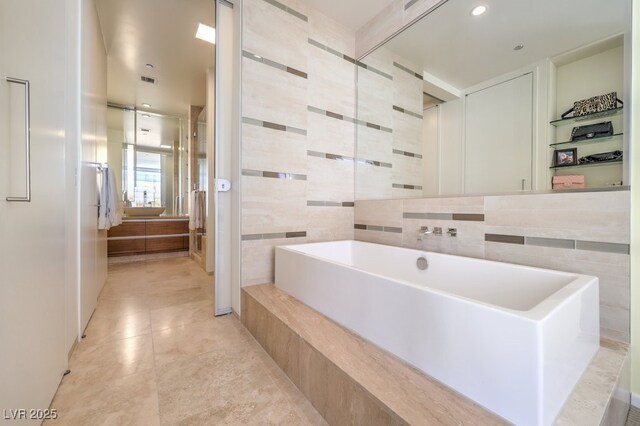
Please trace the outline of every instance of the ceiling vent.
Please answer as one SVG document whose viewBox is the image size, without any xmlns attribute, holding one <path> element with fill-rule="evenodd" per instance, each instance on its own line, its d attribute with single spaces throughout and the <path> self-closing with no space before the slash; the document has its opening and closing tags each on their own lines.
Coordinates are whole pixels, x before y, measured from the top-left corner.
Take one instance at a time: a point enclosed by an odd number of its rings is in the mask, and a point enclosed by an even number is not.
<svg viewBox="0 0 640 426">
<path fill-rule="evenodd" d="M 141 75 L 140 78 L 141 81 L 147 83 L 152 84 L 156 84 L 156 79 L 152 77 L 149 77 Z"/>
</svg>

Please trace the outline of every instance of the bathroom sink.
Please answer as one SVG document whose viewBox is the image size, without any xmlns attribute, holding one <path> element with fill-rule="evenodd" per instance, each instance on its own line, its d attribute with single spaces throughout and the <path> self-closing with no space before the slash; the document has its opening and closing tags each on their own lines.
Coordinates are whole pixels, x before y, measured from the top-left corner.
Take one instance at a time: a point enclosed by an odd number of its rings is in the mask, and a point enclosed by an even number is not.
<svg viewBox="0 0 640 426">
<path fill-rule="evenodd" d="M 125 214 L 130 217 L 137 216 L 159 216 L 165 211 L 166 207 L 125 207 L 124 210 Z"/>
</svg>

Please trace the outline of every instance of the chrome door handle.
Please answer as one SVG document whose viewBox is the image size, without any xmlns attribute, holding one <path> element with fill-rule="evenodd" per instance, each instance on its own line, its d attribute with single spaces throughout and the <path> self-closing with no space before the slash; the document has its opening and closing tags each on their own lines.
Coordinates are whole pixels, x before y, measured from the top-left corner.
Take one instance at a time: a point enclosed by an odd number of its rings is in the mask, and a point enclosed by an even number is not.
<svg viewBox="0 0 640 426">
<path fill-rule="evenodd" d="M 24 85 L 25 101 L 25 137 L 26 159 L 26 163 L 25 167 L 26 171 L 26 194 L 22 197 L 6 197 L 6 201 L 11 202 L 31 202 L 31 160 L 30 123 L 30 85 L 29 81 L 10 77 L 6 77 L 6 82 Z"/>
</svg>

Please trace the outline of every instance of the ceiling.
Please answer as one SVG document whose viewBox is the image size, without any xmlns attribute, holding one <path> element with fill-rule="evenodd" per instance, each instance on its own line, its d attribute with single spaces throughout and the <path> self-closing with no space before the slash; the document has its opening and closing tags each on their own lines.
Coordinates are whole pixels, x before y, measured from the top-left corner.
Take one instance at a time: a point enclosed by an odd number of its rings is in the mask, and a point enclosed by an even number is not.
<svg viewBox="0 0 640 426">
<path fill-rule="evenodd" d="M 358 30 L 365 24 L 372 19 L 386 7 L 394 1 L 392 0 L 305 0 L 306 3 L 313 9 L 322 13 L 338 22 L 344 26 L 354 31 Z"/>
<path fill-rule="evenodd" d="M 624 32 L 631 0 L 473 0 L 449 0 L 429 15 L 387 43 L 385 47 L 405 58 L 409 58 L 424 71 L 458 89 L 463 89 L 529 65 L 548 57 L 552 57 L 615 34 Z M 486 5 L 489 9 L 482 15 L 475 17 L 470 14 L 471 9 L 478 4 Z M 516 51 L 514 47 L 520 44 L 524 45 L 523 49 Z"/>
<path fill-rule="evenodd" d="M 175 115 L 187 115 L 190 105 L 204 106 L 206 100 L 206 70 L 214 66 L 214 46 L 204 41 L 194 38 L 199 21 L 213 27 L 215 23 L 215 0 L 96 0 L 97 9 L 108 57 L 107 89 L 109 102 L 140 107 L 145 103 L 151 104 L 150 110 Z M 156 78 L 156 85 L 139 81 L 141 75 Z M 145 68 L 146 63 L 153 64 L 153 69 Z"/>
<path fill-rule="evenodd" d="M 107 114 L 107 124 L 109 131 L 114 131 L 118 132 L 119 142 L 130 144 L 136 143 L 137 145 L 152 148 L 171 149 L 176 141 L 180 141 L 180 119 L 176 117 L 171 117 L 154 114 L 150 114 L 140 111 L 135 112 L 131 110 L 109 107 Z M 137 141 L 134 136 L 135 116 L 137 115 Z M 115 133 L 111 135 L 115 138 Z"/>
</svg>

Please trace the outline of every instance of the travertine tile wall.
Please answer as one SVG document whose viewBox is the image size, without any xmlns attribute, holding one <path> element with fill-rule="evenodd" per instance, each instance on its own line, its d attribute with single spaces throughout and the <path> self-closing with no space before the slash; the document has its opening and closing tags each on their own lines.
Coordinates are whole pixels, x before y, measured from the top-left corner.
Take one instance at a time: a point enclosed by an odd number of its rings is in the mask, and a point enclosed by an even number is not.
<svg viewBox="0 0 640 426">
<path fill-rule="evenodd" d="M 243 0 L 242 121 L 242 285 L 273 282 L 274 247 L 278 245 L 353 238 L 353 211 L 355 92 L 355 62 L 354 55 L 355 35 L 327 17 L 308 8 L 304 2 L 295 0 Z"/>
<path fill-rule="evenodd" d="M 359 240 L 481 258 L 597 276 L 600 283 L 600 310 L 601 332 L 603 337 L 629 342 L 630 274 L 629 246 L 630 242 L 630 191 L 608 192 L 589 192 L 421 199 L 357 201 L 355 211 L 355 239 Z M 443 236 L 429 235 L 422 241 L 416 240 L 420 226 L 443 227 Z M 450 228 L 457 228 L 457 237 L 449 237 L 445 232 Z"/>
<path fill-rule="evenodd" d="M 356 194 L 363 199 L 415 198 L 422 195 L 423 157 L 422 146 L 423 102 L 423 78 L 420 68 L 407 59 L 398 57 L 382 47 L 358 62 L 358 120 L 357 131 Z"/>
</svg>

